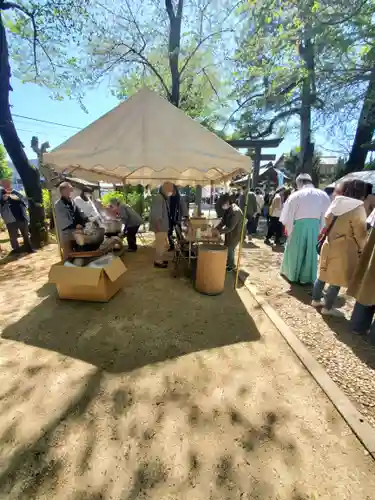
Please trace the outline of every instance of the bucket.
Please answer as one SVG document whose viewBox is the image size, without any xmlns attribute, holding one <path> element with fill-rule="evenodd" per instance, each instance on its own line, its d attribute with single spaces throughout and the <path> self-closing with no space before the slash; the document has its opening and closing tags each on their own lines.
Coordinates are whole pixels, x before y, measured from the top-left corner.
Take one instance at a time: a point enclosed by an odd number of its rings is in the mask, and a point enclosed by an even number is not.
<svg viewBox="0 0 375 500">
<path fill-rule="evenodd" d="M 220 245 L 201 245 L 198 249 L 198 254 L 196 274 L 195 287 L 198 292 L 208 295 L 216 295 L 220 294 L 224 291 L 226 274 L 227 252 L 227 248 Z"/>
</svg>

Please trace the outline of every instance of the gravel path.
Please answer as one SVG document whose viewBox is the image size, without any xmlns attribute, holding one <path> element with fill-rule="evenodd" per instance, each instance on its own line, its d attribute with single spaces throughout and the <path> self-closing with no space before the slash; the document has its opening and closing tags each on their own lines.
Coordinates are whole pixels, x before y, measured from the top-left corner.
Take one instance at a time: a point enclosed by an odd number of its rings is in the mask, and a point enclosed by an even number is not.
<svg viewBox="0 0 375 500">
<path fill-rule="evenodd" d="M 314 356 L 325 368 L 331 377 L 354 403 L 371 425 L 375 426 L 375 346 L 370 345 L 364 338 L 354 336 L 350 332 L 347 320 L 350 316 L 354 302 L 352 298 L 346 297 L 341 291 L 337 305 L 346 313 L 346 319 L 326 318 L 310 306 L 311 296 L 311 287 L 290 286 L 279 274 L 282 254 L 265 245 L 262 239 L 253 239 L 253 243 L 245 246 L 240 267 L 249 273 L 249 280 L 274 308 L 282 318 L 311 351 Z"/>
</svg>

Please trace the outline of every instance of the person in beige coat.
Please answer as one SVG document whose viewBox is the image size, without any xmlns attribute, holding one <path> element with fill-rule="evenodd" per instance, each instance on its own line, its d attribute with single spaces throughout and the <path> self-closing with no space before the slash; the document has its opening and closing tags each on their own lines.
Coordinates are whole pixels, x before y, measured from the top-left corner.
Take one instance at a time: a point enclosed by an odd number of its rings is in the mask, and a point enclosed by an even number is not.
<svg viewBox="0 0 375 500">
<path fill-rule="evenodd" d="M 370 227 L 370 231 L 358 265 L 354 276 L 348 288 L 347 294 L 356 298 L 356 303 L 354 307 L 350 321 L 353 333 L 362 334 L 366 334 L 371 328 L 370 335 L 371 342 L 375 344 L 375 323 L 373 319 L 375 315 L 375 208 L 368 220 Z"/>
<path fill-rule="evenodd" d="M 318 277 L 314 284 L 312 296 L 312 306 L 316 308 L 322 306 L 322 315 L 343 316 L 342 312 L 332 308 L 341 287 L 347 288 L 353 277 L 366 241 L 367 235 L 366 213 L 363 201 L 366 194 L 366 187 L 364 182 L 352 179 L 337 186 L 334 198 L 326 214 L 325 218 L 327 233 L 326 239 L 322 247 L 318 268 Z M 322 303 L 323 291 L 326 283 L 329 285 Z"/>
<path fill-rule="evenodd" d="M 173 195 L 174 189 L 174 184 L 166 180 L 161 186 L 159 192 L 155 195 L 153 197 L 149 216 L 150 230 L 155 233 L 155 254 L 154 267 L 163 269 L 168 267 L 168 260 L 164 260 L 164 256 L 166 249 L 166 244 L 170 225 L 169 224 L 170 219 L 169 198 Z"/>
</svg>

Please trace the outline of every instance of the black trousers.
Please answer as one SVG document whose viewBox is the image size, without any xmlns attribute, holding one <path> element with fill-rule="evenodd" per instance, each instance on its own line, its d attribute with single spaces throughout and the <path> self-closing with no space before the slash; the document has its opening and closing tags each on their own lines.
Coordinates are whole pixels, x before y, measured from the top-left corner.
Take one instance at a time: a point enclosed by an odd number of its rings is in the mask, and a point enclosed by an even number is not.
<svg viewBox="0 0 375 500">
<path fill-rule="evenodd" d="M 171 222 L 170 220 L 169 224 L 168 237 L 169 248 L 174 249 L 175 245 L 173 235 L 174 230 L 177 225 L 181 227 L 181 224 L 178 222 Z"/>
<path fill-rule="evenodd" d="M 134 226 L 132 227 L 127 227 L 126 236 L 129 250 L 137 250 L 137 246 L 136 235 L 138 231 L 140 226 Z"/>
<path fill-rule="evenodd" d="M 270 216 L 269 220 L 267 236 L 266 237 L 267 240 L 271 239 L 274 235 L 275 243 L 279 243 L 281 239 L 283 232 L 283 227 L 278 217 L 274 217 Z"/>
<path fill-rule="evenodd" d="M 7 227 L 9 235 L 11 245 L 13 250 L 19 250 L 18 237 L 19 230 L 23 239 L 25 249 L 30 251 L 31 247 L 31 242 L 29 236 L 28 225 L 27 221 L 18 221 L 11 223 L 7 224 Z"/>
<path fill-rule="evenodd" d="M 174 228 L 174 224 L 170 222 L 169 226 L 168 235 L 168 240 L 169 246 L 170 248 L 174 248 L 173 232 Z"/>
</svg>

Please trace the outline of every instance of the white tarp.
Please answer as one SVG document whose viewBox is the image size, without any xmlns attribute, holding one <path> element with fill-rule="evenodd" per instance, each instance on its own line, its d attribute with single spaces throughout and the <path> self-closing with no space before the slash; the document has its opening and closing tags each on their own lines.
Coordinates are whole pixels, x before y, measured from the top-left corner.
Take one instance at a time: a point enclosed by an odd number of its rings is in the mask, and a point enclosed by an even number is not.
<svg viewBox="0 0 375 500">
<path fill-rule="evenodd" d="M 178 185 L 197 184 L 206 185 L 211 181 L 218 182 L 225 176 L 240 169 L 250 171 L 252 162 L 247 156 L 243 155 L 157 94 L 147 89 L 143 89 L 44 156 L 44 162 L 58 171 L 91 181 L 122 182 L 130 184 L 158 184 L 168 179 Z"/>
</svg>

